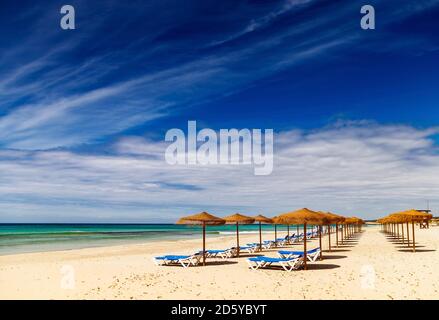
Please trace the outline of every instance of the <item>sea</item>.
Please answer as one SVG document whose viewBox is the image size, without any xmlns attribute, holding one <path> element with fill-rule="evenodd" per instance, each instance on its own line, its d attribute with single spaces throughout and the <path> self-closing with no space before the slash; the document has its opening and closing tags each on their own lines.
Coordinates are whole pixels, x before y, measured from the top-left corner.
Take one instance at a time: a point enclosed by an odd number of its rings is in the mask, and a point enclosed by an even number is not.
<svg viewBox="0 0 439 320">
<path fill-rule="evenodd" d="M 166 224 L 0 224 L 0 255 L 4 255 L 20 253 L 39 252 L 110 246 L 126 244 L 136 244 L 164 240 L 192 239 L 201 238 L 201 226 Z M 220 226 L 206 226 L 206 237 L 215 237 L 227 235 L 234 235 L 236 231 L 236 225 L 224 225 Z M 258 239 L 259 225 L 239 225 L 240 234 L 255 234 L 255 243 Z M 288 227 L 277 225 L 278 237 L 286 236 Z M 262 225 L 262 233 L 274 232 L 274 225 Z M 297 228 L 292 226 L 291 233 Z"/>
</svg>

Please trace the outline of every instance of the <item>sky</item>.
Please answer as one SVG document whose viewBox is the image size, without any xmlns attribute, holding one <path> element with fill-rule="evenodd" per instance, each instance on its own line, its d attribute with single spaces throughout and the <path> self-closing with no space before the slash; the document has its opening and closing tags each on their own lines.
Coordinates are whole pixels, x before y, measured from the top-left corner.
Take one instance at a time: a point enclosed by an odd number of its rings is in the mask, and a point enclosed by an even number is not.
<svg viewBox="0 0 439 320">
<path fill-rule="evenodd" d="M 22 1 L 2 0 L 0 11 L 0 222 L 111 222 L 115 223 L 172 222 L 184 215 L 204 211 L 220 216 L 238 212 L 251 215 L 262 214 L 270 216 L 304 207 L 372 219 L 409 208 L 425 209 L 428 203 L 434 214 L 439 214 L 439 89 L 439 0 L 370 0 L 366 1 L 282 0 L 212 1 L 206 0 L 68 1 L 75 8 L 76 30 L 60 29 L 62 1 Z M 196 120 L 200 129 L 258 128 L 274 130 L 274 168 L 271 175 L 255 177 L 252 166 L 186 165 L 171 166 L 164 161 L 165 133 L 174 127 L 185 130 L 189 120 Z M 376 30 L 362 30 L 360 8 L 366 4 L 373 5 L 376 11 Z"/>
</svg>

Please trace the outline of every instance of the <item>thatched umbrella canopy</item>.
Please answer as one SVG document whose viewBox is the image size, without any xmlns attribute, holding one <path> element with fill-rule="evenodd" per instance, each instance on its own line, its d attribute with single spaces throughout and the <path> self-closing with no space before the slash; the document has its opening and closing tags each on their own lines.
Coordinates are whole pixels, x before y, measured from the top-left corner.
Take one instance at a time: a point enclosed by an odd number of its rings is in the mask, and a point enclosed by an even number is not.
<svg viewBox="0 0 439 320">
<path fill-rule="evenodd" d="M 420 222 L 418 221 L 428 220 L 432 219 L 433 215 L 428 213 L 423 212 L 413 209 L 411 209 L 406 211 L 400 212 L 398 214 L 403 216 L 408 217 L 413 221 Z"/>
<path fill-rule="evenodd" d="M 307 208 L 303 208 L 295 211 L 282 214 L 278 216 L 274 221 L 281 224 L 303 224 L 304 232 L 305 236 L 304 237 L 304 269 L 307 270 L 307 251 L 306 246 L 307 240 L 306 242 L 307 224 L 317 225 L 328 224 L 329 222 L 328 218 L 320 213 L 311 210 Z"/>
<path fill-rule="evenodd" d="M 237 246 L 237 256 L 239 257 L 240 250 L 239 241 L 239 224 L 250 224 L 254 223 L 255 219 L 253 217 L 247 216 L 237 213 L 234 214 L 223 218 L 226 222 L 228 224 L 236 224 L 236 228 Z"/>
<path fill-rule="evenodd" d="M 255 222 L 257 222 L 259 225 L 259 251 L 262 251 L 262 230 L 261 224 L 264 223 L 269 224 L 273 223 L 273 220 L 269 218 L 262 215 L 258 215 L 258 216 L 253 217 Z"/>
<path fill-rule="evenodd" d="M 202 213 L 192 215 L 181 218 L 177 221 L 177 224 L 201 225 L 202 225 L 203 235 L 203 265 L 205 265 L 205 233 L 206 225 L 221 225 L 225 224 L 225 220 L 222 219 L 218 217 L 216 217 L 206 212 L 200 212 Z"/>
</svg>

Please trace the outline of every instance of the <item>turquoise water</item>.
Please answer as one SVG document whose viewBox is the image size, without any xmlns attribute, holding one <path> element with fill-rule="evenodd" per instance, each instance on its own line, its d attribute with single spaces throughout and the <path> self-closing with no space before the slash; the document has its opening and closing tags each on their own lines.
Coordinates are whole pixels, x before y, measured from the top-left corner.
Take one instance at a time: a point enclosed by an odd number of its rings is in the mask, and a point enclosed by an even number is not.
<svg viewBox="0 0 439 320">
<path fill-rule="evenodd" d="M 178 225 L 170 224 L 0 224 L 0 255 L 19 253 L 61 250 L 117 245 L 131 243 L 142 243 L 160 240 L 184 239 L 199 238 L 201 233 L 201 227 L 197 226 Z M 236 227 L 233 225 L 224 225 L 222 226 L 208 226 L 206 230 L 208 237 L 220 236 L 230 234 L 235 234 Z M 239 232 L 254 234 L 257 241 L 258 225 L 242 225 Z M 287 230 L 287 226 L 277 226 L 278 236 L 284 236 Z M 275 228 L 271 225 L 262 225 L 262 230 L 272 232 Z M 291 227 L 291 231 L 295 230 L 295 227 Z"/>
</svg>

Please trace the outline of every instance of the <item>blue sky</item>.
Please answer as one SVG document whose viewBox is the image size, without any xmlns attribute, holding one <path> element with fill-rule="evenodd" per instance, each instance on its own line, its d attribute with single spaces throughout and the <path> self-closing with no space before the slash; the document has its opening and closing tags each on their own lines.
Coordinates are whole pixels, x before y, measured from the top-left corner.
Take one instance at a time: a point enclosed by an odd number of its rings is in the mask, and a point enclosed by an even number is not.
<svg viewBox="0 0 439 320">
<path fill-rule="evenodd" d="M 437 122 L 439 118 L 438 62 L 439 0 L 403 1 L 322 1 L 318 0 L 250 1 L 69 1 L 76 9 L 76 30 L 62 30 L 59 26 L 61 1 L 6 1 L 0 6 L 0 175 L 0 221 L 109 222 L 173 221 L 183 214 L 204 210 L 220 215 L 234 212 L 275 214 L 303 206 L 371 218 L 409 207 L 423 207 L 428 199 L 433 207 L 438 205 L 439 184 L 432 178 L 439 173 Z M 185 128 L 188 120 L 196 120 L 201 128 L 273 128 L 275 132 L 275 172 L 269 177 L 254 177 L 247 167 L 229 168 L 168 167 L 163 161 L 164 135 L 169 128 Z M 362 30 L 360 9 L 363 4 L 375 5 L 377 18 L 376 30 Z"/>
</svg>

